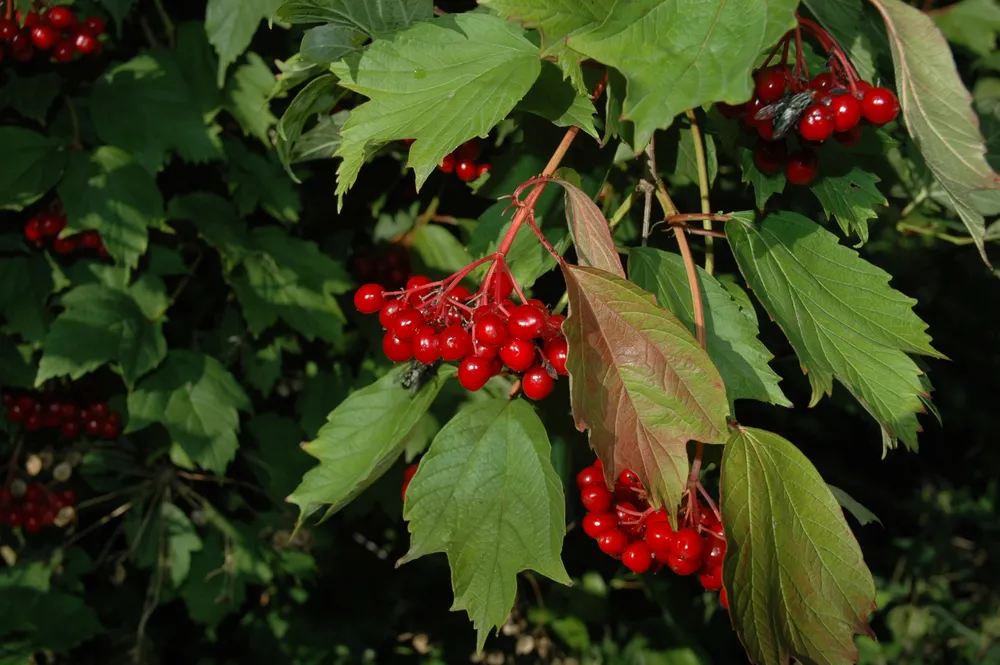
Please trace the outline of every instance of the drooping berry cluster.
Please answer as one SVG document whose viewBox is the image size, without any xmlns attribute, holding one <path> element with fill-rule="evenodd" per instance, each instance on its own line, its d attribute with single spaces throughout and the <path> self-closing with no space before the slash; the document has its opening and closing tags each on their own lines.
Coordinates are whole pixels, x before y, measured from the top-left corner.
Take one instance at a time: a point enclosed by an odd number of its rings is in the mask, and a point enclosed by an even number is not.
<svg viewBox="0 0 1000 665">
<path fill-rule="evenodd" d="M 0 41 L 15 60 L 25 63 L 39 57 L 46 57 L 57 63 L 68 63 L 80 56 L 97 56 L 102 52 L 103 46 L 100 37 L 107 27 L 102 19 L 94 16 L 81 18 L 71 9 L 63 5 L 22 14 L 19 10 L 14 18 L 0 18 Z M 5 49 L 0 48 L 0 61 Z"/>
<path fill-rule="evenodd" d="M 89 230 L 63 237 L 58 236 L 66 228 L 67 222 L 64 214 L 53 212 L 43 212 L 28 220 L 23 230 L 24 235 L 27 240 L 39 248 L 49 244 L 53 252 L 62 255 L 67 255 L 80 251 L 94 250 L 100 258 L 108 258 L 108 253 L 97 230 Z"/>
<path fill-rule="evenodd" d="M 44 528 L 53 526 L 62 527 L 69 523 L 75 516 L 76 493 L 71 489 L 52 490 L 37 482 L 27 483 L 23 480 L 15 478 L 8 485 L 0 489 L 0 526 L 7 526 L 13 529 L 21 527 L 28 533 L 36 533 Z"/>
<path fill-rule="evenodd" d="M 13 423 L 20 423 L 26 431 L 33 432 L 45 429 L 58 430 L 63 439 L 72 440 L 84 433 L 89 437 L 113 440 L 119 436 L 121 425 L 121 415 L 109 409 L 107 403 L 95 403 L 85 407 L 71 400 L 52 400 L 27 394 L 4 393 L 2 400 L 7 409 L 7 418 Z"/>
<path fill-rule="evenodd" d="M 695 511 L 684 510 L 679 518 L 681 527 L 674 531 L 665 510 L 652 508 L 647 501 L 647 494 L 635 473 L 627 469 L 622 471 L 611 490 L 607 487 L 601 462 L 597 460 L 593 465 L 581 470 L 576 479 L 583 505 L 588 512 L 583 521 L 583 529 L 587 535 L 595 539 L 601 551 L 621 561 L 630 570 L 639 574 L 665 566 L 680 576 L 698 575 L 699 581 L 707 591 L 720 591 L 720 603 L 728 609 L 727 592 L 722 586 L 722 564 L 726 549 L 723 529 L 715 509 L 698 502 Z"/>
<path fill-rule="evenodd" d="M 481 145 L 478 139 L 474 138 L 461 145 L 453 152 L 446 156 L 438 166 L 439 170 L 445 173 L 454 173 L 462 182 L 472 182 L 490 170 L 490 164 L 479 161 L 481 156 Z"/>
<path fill-rule="evenodd" d="M 352 267 L 355 278 L 362 283 L 376 283 L 387 289 L 401 288 L 411 276 L 411 269 L 410 258 L 406 248 L 398 244 L 392 244 L 385 247 L 376 248 L 372 251 L 357 255 L 352 262 Z"/>
<path fill-rule="evenodd" d="M 545 305 L 537 300 L 526 300 L 519 291 L 520 305 L 508 299 L 515 287 L 505 264 L 498 260 L 495 266 L 502 266 L 491 275 L 475 295 L 458 283 L 463 275 L 459 273 L 439 282 L 433 282 L 425 276 L 415 276 L 409 279 L 403 292 L 388 292 L 378 284 L 364 284 L 354 295 L 354 305 L 363 314 L 377 314 L 384 329 L 383 350 L 390 360 L 400 363 L 414 359 L 426 366 L 440 361 L 458 362 L 458 380 L 467 390 L 477 391 L 506 367 L 511 374 L 520 374 L 521 388 L 527 398 L 541 400 L 552 392 L 557 375 L 566 375 L 567 343 L 561 331 L 564 316 L 551 314 Z"/>
</svg>

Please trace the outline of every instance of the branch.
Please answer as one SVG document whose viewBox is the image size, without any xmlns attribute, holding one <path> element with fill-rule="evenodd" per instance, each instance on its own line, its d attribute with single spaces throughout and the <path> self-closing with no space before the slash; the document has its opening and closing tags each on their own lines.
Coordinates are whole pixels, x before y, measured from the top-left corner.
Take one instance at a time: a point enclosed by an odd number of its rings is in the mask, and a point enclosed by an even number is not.
<svg viewBox="0 0 1000 665">
<path fill-rule="evenodd" d="M 710 192 L 710 187 L 704 138 L 694 110 L 687 110 L 687 116 L 691 125 L 691 129 L 694 146 L 699 178 L 700 200 L 702 213 L 706 215 L 711 213 Z M 715 254 L 713 237 L 708 236 L 705 241 L 705 269 L 710 275 L 714 273 Z M 706 231 L 711 229 L 710 220 L 705 220 L 703 224 Z"/>
</svg>

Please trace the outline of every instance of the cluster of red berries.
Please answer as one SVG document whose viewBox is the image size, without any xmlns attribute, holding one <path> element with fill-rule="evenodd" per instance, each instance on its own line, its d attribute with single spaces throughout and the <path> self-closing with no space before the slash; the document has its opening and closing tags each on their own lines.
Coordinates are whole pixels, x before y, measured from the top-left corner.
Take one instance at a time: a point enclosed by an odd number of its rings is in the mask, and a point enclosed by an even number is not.
<svg viewBox="0 0 1000 665">
<path fill-rule="evenodd" d="M 720 112 L 727 118 L 741 118 L 744 131 L 759 135 L 754 151 L 754 162 L 763 173 L 773 173 L 784 169 L 787 180 L 792 184 L 805 185 L 812 181 L 819 173 L 819 161 L 814 148 L 831 137 L 844 145 L 852 146 L 860 139 L 862 121 L 874 126 L 881 126 L 895 119 L 900 109 L 898 99 L 892 91 L 861 80 L 840 80 L 831 72 L 824 72 L 809 81 L 797 80 L 787 65 L 778 65 L 763 68 L 755 73 L 755 97 L 739 107 L 719 104 Z M 798 135 L 800 149 L 789 155 L 785 136 L 793 131 Z"/>
<path fill-rule="evenodd" d="M 79 251 L 94 250 L 101 259 L 109 257 L 99 232 L 95 230 L 89 230 L 63 237 L 58 236 L 66 227 L 67 223 L 65 215 L 52 212 L 43 212 L 28 220 L 23 231 L 25 238 L 39 249 L 50 242 L 52 251 L 61 255 L 66 255 Z"/>
<path fill-rule="evenodd" d="M 113 440 L 117 438 L 120 432 L 122 422 L 120 414 L 110 410 L 106 403 L 95 403 L 85 407 L 71 401 L 64 401 L 39 399 L 28 394 L 15 395 L 10 393 L 4 393 L 2 400 L 7 409 L 8 419 L 14 423 L 21 423 L 26 431 L 33 432 L 44 429 L 58 429 L 63 439 L 72 440 L 83 433 L 91 437 Z"/>
<path fill-rule="evenodd" d="M 414 276 L 408 280 L 404 291 L 388 292 L 380 285 L 372 283 L 361 286 L 354 296 L 355 307 L 363 314 L 378 314 L 379 320 L 386 332 L 383 338 L 383 351 L 390 360 L 400 363 L 414 359 L 425 366 L 441 361 L 458 362 L 458 380 L 469 391 L 478 391 L 494 376 L 507 369 L 521 376 L 521 389 L 529 399 L 541 400 L 552 392 L 557 375 L 566 375 L 567 342 L 561 331 L 564 316 L 550 314 L 546 306 L 538 300 L 527 300 L 518 305 L 508 299 L 513 290 L 513 283 L 505 267 L 492 275 L 476 295 L 457 282 L 461 277 L 453 276 L 437 283 L 424 276 Z"/>
<path fill-rule="evenodd" d="M 50 54 L 51 60 L 58 63 L 69 63 L 79 56 L 99 55 L 104 48 L 99 38 L 106 30 L 105 22 L 98 17 L 93 16 L 82 19 L 68 7 L 57 6 L 24 14 L 17 12 L 16 19 L 0 18 L 0 42 L 7 44 L 11 57 L 21 62 L 28 62 L 40 54 Z M 0 48 L 0 62 L 4 52 Z"/>
<path fill-rule="evenodd" d="M 596 540 L 601 551 L 621 561 L 630 571 L 640 574 L 666 566 L 680 576 L 698 575 L 699 581 L 707 591 L 720 591 L 720 603 L 728 609 L 727 591 L 722 587 L 722 563 L 727 549 L 723 529 L 715 510 L 698 503 L 697 515 L 685 512 L 680 519 L 682 527 L 674 531 L 665 510 L 652 508 L 647 501 L 647 494 L 636 474 L 628 469 L 622 471 L 611 490 L 607 487 L 602 463 L 598 461 L 582 470 L 576 478 L 583 505 L 588 512 L 582 523 L 584 532 Z"/>
<path fill-rule="evenodd" d="M 398 244 L 392 244 L 382 248 L 378 248 L 372 252 L 358 255 L 353 259 L 352 267 L 355 278 L 362 283 L 376 283 L 388 289 L 401 288 L 411 276 L 410 256 L 405 247 Z"/>
<path fill-rule="evenodd" d="M 454 151 L 446 156 L 438 166 L 439 170 L 445 173 L 454 173 L 462 182 L 473 182 L 489 171 L 490 167 L 488 163 L 479 162 L 481 155 L 481 145 L 478 139 L 474 138 L 461 145 Z"/>
<path fill-rule="evenodd" d="M 28 483 L 16 478 L 9 486 L 0 489 L 0 526 L 6 525 L 12 528 L 22 527 L 29 533 L 37 533 L 43 528 L 68 523 L 75 514 L 74 507 L 77 500 L 76 494 L 71 488 L 53 492 L 40 483 Z"/>
</svg>

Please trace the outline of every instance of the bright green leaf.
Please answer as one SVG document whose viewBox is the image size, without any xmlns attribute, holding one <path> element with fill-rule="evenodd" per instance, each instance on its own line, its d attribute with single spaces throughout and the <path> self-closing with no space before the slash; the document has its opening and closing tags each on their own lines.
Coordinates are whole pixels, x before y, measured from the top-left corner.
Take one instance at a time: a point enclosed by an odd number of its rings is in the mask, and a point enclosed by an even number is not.
<svg viewBox="0 0 1000 665">
<path fill-rule="evenodd" d="M 691 128 L 680 128 L 677 149 L 677 159 L 674 174 L 683 178 L 692 183 L 698 183 L 700 179 L 694 133 Z M 709 185 L 713 185 L 718 171 L 718 160 L 715 141 L 711 134 L 705 134 L 703 138 L 707 173 Z"/>
<path fill-rule="evenodd" d="M 514 109 L 536 114 L 559 127 L 577 126 L 595 139 L 599 138 L 594 123 L 595 109 L 588 94 L 579 92 L 568 82 L 564 80 L 562 74 L 556 66 L 546 61 L 542 63 L 541 73 L 531 88 Z"/>
<path fill-rule="evenodd" d="M 997 35 L 1000 30 L 1000 6 L 993 0 L 964 0 L 942 8 L 934 12 L 933 17 L 936 24 L 949 41 L 966 47 L 980 56 L 987 56 L 996 50 Z"/>
<path fill-rule="evenodd" d="M 322 23 L 357 29 L 374 36 L 391 32 L 408 26 L 418 21 L 429 19 L 433 16 L 433 0 L 367 0 L 361 3 L 354 0 L 285 0 L 277 10 L 274 19 L 289 23 Z"/>
<path fill-rule="evenodd" d="M 565 510 L 562 484 L 550 461 L 550 444 L 543 424 L 528 402 L 502 398 L 479 403 L 462 410 L 437 434 L 407 490 L 404 512 L 411 534 L 411 545 L 401 564 L 434 552 L 446 552 L 451 568 L 455 600 L 452 610 L 466 610 L 477 630 L 480 651 L 490 630 L 504 623 L 514 603 L 517 573 L 530 569 L 563 584 L 571 583 L 560 558 L 565 530 Z"/>
<path fill-rule="evenodd" d="M 274 74 L 260 56 L 255 53 L 248 53 L 246 63 L 238 67 L 227 83 L 225 108 L 240 124 L 246 134 L 254 136 L 270 148 L 269 130 L 277 123 L 277 119 L 270 111 L 270 94 L 274 86 Z"/>
<path fill-rule="evenodd" d="M 219 56 L 217 83 L 220 88 L 224 84 L 227 69 L 248 47 L 261 22 L 272 15 L 282 0 L 208 0 L 206 9 L 205 28 L 209 41 L 214 47 Z"/>
<path fill-rule="evenodd" d="M 464 245 L 447 229 L 442 226 L 433 224 L 425 224 L 414 231 L 412 248 L 424 266 L 431 270 L 449 275 L 463 268 L 472 262 L 472 258 Z"/>
<path fill-rule="evenodd" d="M 720 496 L 727 546 L 723 574 L 733 623 L 751 661 L 763 665 L 786 665 L 793 659 L 805 665 L 850 665 L 859 659 L 853 636 L 859 633 L 874 636 L 867 617 L 875 608 L 875 586 L 859 547 L 835 499 L 812 464 L 792 443 L 767 431 L 740 427 L 727 443 L 723 457 Z"/>
<path fill-rule="evenodd" d="M 811 406 L 831 391 L 836 377 L 882 426 L 884 444 L 891 448 L 899 438 L 912 448 L 916 447 L 919 428 L 916 415 L 923 411 L 920 395 L 925 392 L 920 381 L 921 372 L 907 353 L 943 357 L 931 347 L 925 324 L 911 310 L 916 301 L 887 286 L 891 276 L 838 243 L 836 236 L 796 213 L 771 214 L 758 224 L 747 216 L 737 216 L 726 225 L 726 233 L 739 266 L 751 289 L 788 337 L 812 386 Z"/>
<path fill-rule="evenodd" d="M 834 217 L 845 235 L 856 234 L 861 245 L 867 242 L 869 234 L 868 220 L 878 218 L 875 208 L 885 206 L 888 202 L 875 185 L 881 180 L 875 175 L 853 165 L 847 173 L 833 174 L 825 173 L 811 185 L 811 190 L 820 202 L 828 218 Z"/>
<path fill-rule="evenodd" d="M 53 137 L 47 137 L 19 127 L 5 126 L 0 128 L 0 145 L 4 145 L 4 157 L 0 162 L 0 209 L 18 211 L 35 202 L 45 194 L 59 181 L 66 163 L 67 154 L 61 141 Z"/>
<path fill-rule="evenodd" d="M 355 28 L 334 24 L 317 26 L 309 30 L 304 34 L 300 48 L 300 55 L 305 62 L 321 65 L 327 65 L 337 61 L 350 53 L 359 51 L 367 40 L 368 36 L 365 32 Z"/>
</svg>

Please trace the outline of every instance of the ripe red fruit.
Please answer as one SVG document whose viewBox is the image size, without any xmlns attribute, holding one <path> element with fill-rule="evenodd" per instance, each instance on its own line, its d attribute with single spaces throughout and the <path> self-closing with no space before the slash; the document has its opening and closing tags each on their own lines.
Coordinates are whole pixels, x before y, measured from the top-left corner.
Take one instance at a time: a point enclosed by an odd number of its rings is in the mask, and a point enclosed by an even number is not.
<svg viewBox="0 0 1000 665">
<path fill-rule="evenodd" d="M 438 166 L 438 169 L 444 173 L 450 174 L 454 171 L 456 163 L 455 155 L 452 153 L 445 156 L 442 161 Z"/>
<path fill-rule="evenodd" d="M 698 561 L 700 566 L 701 559 L 705 546 L 704 540 L 697 532 L 694 528 L 688 527 L 677 530 L 671 543 L 670 553 L 678 558 L 694 560 Z"/>
<path fill-rule="evenodd" d="M 510 296 L 513 290 L 513 281 L 509 274 L 503 271 L 498 271 L 492 278 L 489 292 L 492 293 L 497 300 L 502 300 Z"/>
<path fill-rule="evenodd" d="M 61 238 L 57 238 L 53 241 L 52 248 L 57 254 L 64 255 L 71 253 L 76 249 L 76 240 L 74 235 L 69 237 Z"/>
<path fill-rule="evenodd" d="M 557 373 L 564 376 L 568 374 L 566 366 L 568 351 L 568 345 L 565 337 L 558 337 L 548 341 L 544 347 L 544 354 L 548 362 Z"/>
<path fill-rule="evenodd" d="M 782 66 L 770 66 L 759 71 L 754 75 L 756 96 L 768 104 L 773 103 L 779 100 L 784 95 L 786 87 L 786 69 Z"/>
<path fill-rule="evenodd" d="M 507 340 L 500 348 L 499 353 L 499 357 L 508 368 L 515 372 L 523 372 L 530 368 L 535 363 L 536 352 L 534 343 L 526 340 L 519 339 L 515 337 Z"/>
<path fill-rule="evenodd" d="M 600 534 L 597 539 L 598 545 L 602 552 L 612 556 L 617 556 L 622 554 L 628 546 L 629 540 L 627 536 L 621 531 L 617 529 L 610 529 Z"/>
<path fill-rule="evenodd" d="M 24 516 L 22 512 L 17 510 L 11 510 L 6 513 L 5 521 L 10 527 L 15 528 L 19 527 L 23 522 Z"/>
<path fill-rule="evenodd" d="M 32 11 L 24 15 L 20 9 L 15 13 L 15 17 L 18 23 L 23 23 L 24 26 L 30 28 L 40 24 L 42 22 L 40 14 L 36 11 Z"/>
<path fill-rule="evenodd" d="M 761 139 L 767 142 L 775 141 L 773 118 L 769 118 L 757 122 L 756 126 L 757 132 Z"/>
<path fill-rule="evenodd" d="M 642 489 L 642 485 L 641 481 L 636 473 L 629 469 L 624 469 L 619 473 L 618 481 L 622 486 L 630 490 L 637 489 Z"/>
<path fill-rule="evenodd" d="M 58 495 L 59 500 L 63 506 L 71 506 L 76 503 L 77 497 L 76 493 L 71 489 L 63 489 Z"/>
<path fill-rule="evenodd" d="M 398 363 L 409 361 L 412 357 L 412 346 L 410 342 L 401 340 L 391 332 L 386 332 L 383 338 L 382 346 L 384 354 L 391 361 Z"/>
<path fill-rule="evenodd" d="M 37 242 L 43 237 L 40 221 L 38 217 L 36 217 L 31 219 L 26 223 L 23 231 L 26 239 L 32 242 Z"/>
<path fill-rule="evenodd" d="M 860 124 L 857 124 L 846 132 L 838 132 L 834 134 L 834 138 L 840 143 L 846 147 L 850 147 L 854 145 L 860 140 L 862 133 Z"/>
<path fill-rule="evenodd" d="M 403 480 L 401 488 L 401 498 L 405 501 L 406 492 L 412 478 L 415 474 L 419 464 L 412 464 L 408 466 L 404 472 Z"/>
<path fill-rule="evenodd" d="M 458 380 L 463 387 L 472 392 L 478 391 L 484 386 L 492 376 L 491 362 L 487 359 L 475 356 L 467 356 L 462 361 L 458 369 Z"/>
<path fill-rule="evenodd" d="M 94 16 L 85 19 L 85 24 L 90 31 L 95 35 L 99 35 L 104 33 L 106 29 L 105 23 L 101 18 Z"/>
<path fill-rule="evenodd" d="M 101 246 L 102 243 L 100 235 L 98 231 L 92 229 L 83 232 L 79 234 L 79 245 L 84 248 L 95 249 Z"/>
<path fill-rule="evenodd" d="M 769 103 L 763 100 L 758 95 L 746 103 L 746 116 L 743 121 L 751 128 L 756 128 L 758 121 L 755 116 Z"/>
<path fill-rule="evenodd" d="M 43 416 L 38 413 L 29 413 L 24 419 L 24 425 L 26 430 L 30 432 L 39 430 L 43 424 Z"/>
<path fill-rule="evenodd" d="M 109 411 L 107 403 L 95 403 L 90 406 L 88 410 L 91 417 L 102 419 L 106 418 Z"/>
<path fill-rule="evenodd" d="M 46 25 L 37 25 L 31 29 L 31 39 L 33 44 L 40 50 L 49 50 L 54 47 L 61 37 L 60 31 L 52 26 Z"/>
<path fill-rule="evenodd" d="M 785 165 L 787 157 L 787 148 L 785 142 L 769 142 L 760 140 L 756 142 L 754 149 L 754 163 L 761 172 L 770 174 L 782 169 Z"/>
<path fill-rule="evenodd" d="M 87 434 L 91 436 L 96 436 L 100 434 L 103 428 L 103 421 L 93 417 L 87 419 L 84 425 Z"/>
<path fill-rule="evenodd" d="M 478 165 L 473 161 L 466 160 L 464 161 L 459 161 L 455 167 L 455 172 L 459 179 L 465 182 L 470 182 L 476 179 L 478 175 Z"/>
<path fill-rule="evenodd" d="M 622 554 L 622 563 L 630 570 L 638 574 L 645 573 L 651 567 L 652 561 L 652 555 L 646 543 L 642 541 L 635 541 L 628 545 L 628 546 Z"/>
<path fill-rule="evenodd" d="M 66 226 L 66 222 L 65 218 L 59 216 L 51 213 L 46 213 L 36 217 L 38 218 L 42 235 L 46 237 L 52 237 L 58 235 Z"/>
<path fill-rule="evenodd" d="M 579 489 L 582 490 L 589 486 L 599 484 L 604 486 L 605 480 L 602 470 L 594 466 L 587 466 L 576 475 L 576 481 Z"/>
<path fill-rule="evenodd" d="M 401 300 L 396 299 L 386 302 L 379 311 L 379 321 L 383 328 L 383 329 L 388 330 L 392 325 L 393 320 L 395 316 L 405 305 Z"/>
<path fill-rule="evenodd" d="M 105 439 L 112 440 L 117 439 L 119 432 L 119 425 L 109 420 L 105 420 L 102 426 L 101 434 Z"/>
<path fill-rule="evenodd" d="M 354 306 L 361 314 L 372 314 L 380 310 L 383 304 L 383 298 L 384 288 L 378 284 L 370 283 L 362 286 L 354 293 Z"/>
<path fill-rule="evenodd" d="M 398 311 L 393 318 L 390 330 L 398 339 L 408 342 L 412 340 L 416 334 L 425 323 L 424 317 L 421 313 L 414 309 L 409 307 L 404 307 Z"/>
<path fill-rule="evenodd" d="M 0 41 L 10 41 L 19 31 L 17 24 L 12 20 L 4 18 L 0 18 Z"/>
<path fill-rule="evenodd" d="M 726 545 L 725 541 L 717 538 L 712 537 L 708 539 L 708 546 L 703 555 L 705 563 L 705 565 L 714 567 L 721 566 L 726 552 Z"/>
<path fill-rule="evenodd" d="M 554 389 L 555 381 L 545 368 L 539 366 L 535 366 L 525 372 L 522 378 L 522 391 L 527 398 L 537 401 L 549 396 Z"/>
<path fill-rule="evenodd" d="M 562 325 L 566 317 L 560 314 L 553 314 L 548 317 L 543 335 L 546 340 L 562 336 Z"/>
<path fill-rule="evenodd" d="M 59 29 L 65 29 L 74 26 L 77 22 L 77 18 L 74 12 L 70 8 L 58 6 L 50 9 L 46 14 L 49 25 Z"/>
<path fill-rule="evenodd" d="M 707 591 L 716 591 L 722 588 L 722 573 L 721 569 L 715 568 L 709 573 L 703 573 L 699 574 L 699 581 Z"/>
<path fill-rule="evenodd" d="M 35 50 L 33 45 L 29 44 L 26 46 L 12 47 L 12 55 L 14 59 L 20 62 L 29 62 L 35 57 Z M 17 36 L 12 42 L 12 45 L 18 42 Z M 30 36 L 26 38 L 30 41 Z"/>
<path fill-rule="evenodd" d="M 670 553 L 665 557 L 665 562 L 670 569 L 676 574 L 682 576 L 686 576 L 694 574 L 700 570 L 701 562 L 696 559 L 688 559 L 680 558 Z"/>
<path fill-rule="evenodd" d="M 470 335 L 460 326 L 455 324 L 447 327 L 443 330 L 439 336 L 439 345 L 441 358 L 446 361 L 455 361 L 460 360 L 469 354 L 472 350 L 472 340 Z"/>
<path fill-rule="evenodd" d="M 475 161 L 481 156 L 481 146 L 479 140 L 476 138 L 472 138 L 461 145 L 453 152 L 459 161 Z"/>
<path fill-rule="evenodd" d="M 23 522 L 25 530 L 30 533 L 37 533 L 41 528 L 41 522 L 38 516 L 32 515 L 28 515 L 24 518 L 24 522 Z"/>
<path fill-rule="evenodd" d="M 813 90 L 820 92 L 824 92 L 832 89 L 838 86 L 835 76 L 830 72 L 824 72 L 814 77 L 808 86 Z"/>
<path fill-rule="evenodd" d="M 99 48 L 100 43 L 96 36 L 86 29 L 82 29 L 77 31 L 73 38 L 73 42 L 77 51 L 83 55 L 87 55 L 95 52 Z"/>
<path fill-rule="evenodd" d="M 650 549 L 659 552 L 666 552 L 670 550 L 672 546 L 674 538 L 674 532 L 669 521 L 658 521 L 650 522 L 647 517 L 646 523 L 645 536 L 645 540 Z"/>
<path fill-rule="evenodd" d="M 814 104 L 808 108 L 799 120 L 798 127 L 799 134 L 808 141 L 824 141 L 833 134 L 835 127 L 834 115 L 831 109 L 822 104 Z"/>
<path fill-rule="evenodd" d="M 498 347 L 503 344 L 508 335 L 507 327 L 502 319 L 496 314 L 491 312 L 484 315 L 474 324 L 473 333 L 474 339 L 480 344 Z"/>
<path fill-rule="evenodd" d="M 787 161 L 785 167 L 785 172 L 787 180 L 792 184 L 799 185 L 805 185 L 811 182 L 815 178 L 818 173 L 818 159 L 814 152 L 800 151 L 790 156 Z"/>
<path fill-rule="evenodd" d="M 520 339 L 528 340 L 540 337 L 545 326 L 545 313 L 533 305 L 523 304 L 513 308 L 507 322 L 508 331 L 511 335 Z"/>
<path fill-rule="evenodd" d="M 596 539 L 604 532 L 617 527 L 617 521 L 613 513 L 609 512 L 603 512 L 597 513 L 591 512 L 586 515 L 582 522 L 582 526 L 585 533 L 589 536 Z"/>
<path fill-rule="evenodd" d="M 830 107 L 834 117 L 835 132 L 846 132 L 857 126 L 861 118 L 862 113 L 861 104 L 855 97 L 849 94 L 840 94 L 834 96 Z"/>
<path fill-rule="evenodd" d="M 59 416 L 64 420 L 67 421 L 74 419 L 76 417 L 77 411 L 75 404 L 68 402 L 60 404 Z"/>
<path fill-rule="evenodd" d="M 437 361 L 440 357 L 440 347 L 439 338 L 432 326 L 423 326 L 414 337 L 412 341 L 412 348 L 414 358 L 421 363 L 429 365 Z"/>
<path fill-rule="evenodd" d="M 881 126 L 895 119 L 899 112 L 899 101 L 893 92 L 885 88 L 878 87 L 865 90 L 861 104 L 863 115 L 868 121 L 877 126 Z"/>
<path fill-rule="evenodd" d="M 592 484 L 585 487 L 581 492 L 581 501 L 585 509 L 590 512 L 604 512 L 610 509 L 612 501 L 612 494 L 610 490 L 602 484 Z"/>
<path fill-rule="evenodd" d="M 481 177 L 485 174 L 489 172 L 490 168 L 490 164 L 479 164 L 477 172 L 477 178 Z"/>
<path fill-rule="evenodd" d="M 42 498 L 43 494 L 42 487 L 36 483 L 27 484 L 24 495 L 24 501 L 37 502 Z"/>
</svg>

